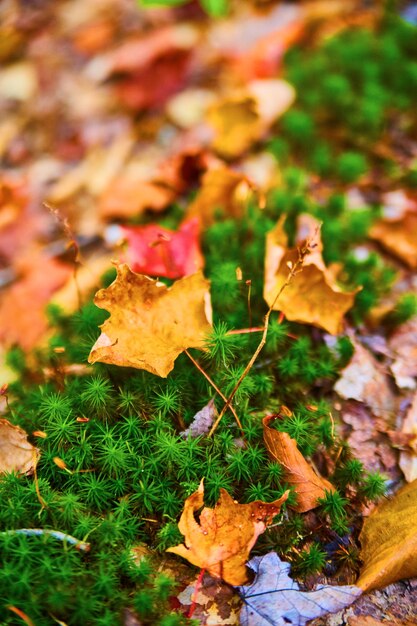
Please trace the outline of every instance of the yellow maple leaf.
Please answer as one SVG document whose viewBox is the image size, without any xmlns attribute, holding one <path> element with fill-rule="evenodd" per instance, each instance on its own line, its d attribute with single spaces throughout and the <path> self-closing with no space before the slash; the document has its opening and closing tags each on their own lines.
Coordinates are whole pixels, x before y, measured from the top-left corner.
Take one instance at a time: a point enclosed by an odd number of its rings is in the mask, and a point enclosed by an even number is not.
<svg viewBox="0 0 417 626">
<path fill-rule="evenodd" d="M 266 527 L 279 512 L 281 505 L 288 497 L 288 491 L 278 500 L 271 503 L 257 501 L 246 504 L 238 504 L 224 489 L 220 489 L 220 498 L 213 509 L 206 507 L 201 511 L 198 523 L 195 518 L 195 514 L 204 504 L 204 486 L 202 480 L 199 489 L 186 499 L 179 523 L 179 529 L 185 537 L 185 543 L 166 550 L 183 557 L 198 567 L 207 569 L 210 574 L 220 577 L 231 585 L 241 585 L 247 581 L 246 564 L 249 554 L 259 535 L 265 531 Z"/>
<path fill-rule="evenodd" d="M 310 215 L 304 214 L 299 217 L 297 243 L 309 241 L 309 254 L 304 258 L 302 271 L 296 273 L 273 307 L 276 310 L 282 311 L 288 320 L 317 326 L 332 334 L 341 333 L 344 314 L 352 307 L 357 290 L 350 292 L 343 291 L 337 284 L 333 272 L 325 266 L 322 256 L 322 244 L 320 236 L 320 223 Z M 289 269 L 295 265 L 299 257 L 298 247 L 288 248 L 288 241 L 282 218 L 272 231 L 268 233 L 266 243 L 265 268 L 264 297 L 269 306 L 273 305 L 277 295 L 287 281 Z"/>
<path fill-rule="evenodd" d="M 107 288 L 97 292 L 94 302 L 98 307 L 110 311 L 111 315 L 101 327 L 101 334 L 94 345 L 89 356 L 89 363 L 100 362 L 143 369 L 165 378 L 173 368 L 175 360 L 181 352 L 191 347 L 204 349 L 205 337 L 211 329 L 211 307 L 209 289 L 209 281 L 199 272 L 176 281 L 171 288 L 146 276 L 132 272 L 127 264 L 118 264 L 117 269 L 117 279 Z"/>
</svg>

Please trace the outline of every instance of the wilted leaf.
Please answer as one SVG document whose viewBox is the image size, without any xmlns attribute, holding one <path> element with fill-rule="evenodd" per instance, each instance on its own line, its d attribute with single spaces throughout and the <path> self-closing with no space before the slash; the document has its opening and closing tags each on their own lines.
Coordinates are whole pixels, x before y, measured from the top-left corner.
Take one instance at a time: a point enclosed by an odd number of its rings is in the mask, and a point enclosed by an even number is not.
<svg viewBox="0 0 417 626">
<path fill-rule="evenodd" d="M 108 311 L 112 314 L 101 327 L 101 334 L 90 352 L 89 363 L 99 362 L 144 369 L 159 376 L 166 377 L 173 368 L 175 360 L 179 354 L 189 347 L 203 348 L 206 335 L 211 329 L 211 308 L 209 292 L 209 283 L 200 272 L 179 280 L 170 288 L 143 275 L 132 272 L 126 264 L 119 264 L 117 268 L 117 278 L 108 288 L 98 291 L 94 301 L 98 307 Z"/>
<path fill-rule="evenodd" d="M 220 489 L 220 497 L 214 509 L 204 507 L 199 516 L 199 522 L 196 521 L 195 514 L 204 504 L 204 488 L 202 480 L 197 491 L 187 498 L 179 523 L 179 529 L 185 537 L 185 543 L 171 548 L 167 550 L 185 558 L 191 563 L 198 567 L 207 569 L 210 574 L 220 577 L 230 584 L 235 585 L 243 584 L 247 580 L 246 563 L 250 551 L 254 545 L 259 535 L 263 533 L 266 527 L 279 512 L 281 505 L 289 496 L 286 492 L 279 500 L 269 503 L 257 501 L 246 504 L 238 504 L 224 489 Z"/>
<path fill-rule="evenodd" d="M 261 138 L 276 119 L 286 111 L 295 99 L 295 91 L 287 81 L 272 79 L 267 80 L 258 80 L 248 84 L 245 91 L 225 98 L 212 106 L 207 113 L 207 120 L 216 132 L 212 144 L 214 149 L 222 155 L 228 158 L 234 158 L 246 151 L 253 143 Z"/>
<path fill-rule="evenodd" d="M 383 365 L 377 361 L 370 351 L 364 348 L 357 340 L 350 338 L 355 348 L 353 356 L 348 364 L 341 372 L 341 376 L 334 386 L 335 391 L 344 399 L 354 399 L 364 403 L 371 408 L 373 413 L 377 416 L 388 418 L 395 408 L 395 398 L 390 386 L 390 382 Z"/>
<path fill-rule="evenodd" d="M 417 394 L 416 394 L 403 422 L 400 434 L 409 435 L 410 438 L 407 447 L 400 454 L 399 465 L 408 483 L 417 479 Z"/>
<path fill-rule="evenodd" d="M 39 450 L 27 441 L 28 434 L 19 427 L 10 423 L 7 419 L 2 418 L 0 421 L 0 473 L 11 472 L 17 472 L 23 474 L 28 474 L 32 472 L 37 463 L 39 456 Z"/>
<path fill-rule="evenodd" d="M 318 476 L 302 455 L 297 446 L 296 441 L 289 436 L 288 433 L 280 432 L 268 426 L 276 417 L 272 415 L 263 418 L 263 423 L 264 429 L 263 434 L 266 447 L 271 458 L 279 463 L 283 468 L 285 481 L 293 487 L 297 495 L 297 505 L 293 508 L 299 512 L 306 512 L 318 506 L 317 499 L 325 497 L 325 491 L 334 491 L 334 488 L 329 481 Z"/>
<path fill-rule="evenodd" d="M 150 224 L 142 226 L 120 226 L 121 237 L 128 243 L 124 254 L 126 261 L 133 271 L 151 276 L 156 276 L 177 279 L 194 273 L 203 267 L 204 261 L 200 247 L 199 236 L 200 229 L 198 220 L 194 218 L 183 222 L 177 231 L 172 231 L 154 224 Z"/>
<path fill-rule="evenodd" d="M 325 266 L 322 256 L 322 246 L 319 229 L 321 224 L 311 216 L 304 214 L 299 217 L 297 240 L 298 245 L 309 240 L 311 251 L 304 260 L 302 271 L 295 275 L 274 306 L 274 310 L 281 310 L 288 320 L 315 325 L 332 334 L 336 334 L 342 331 L 344 314 L 352 307 L 356 292 L 345 292 L 337 285 L 333 272 Z M 290 267 L 297 263 L 299 257 L 298 248 L 287 248 L 288 241 L 284 228 L 283 220 L 280 220 L 272 231 L 268 233 L 266 243 L 264 297 L 269 306 L 273 304 L 277 294 L 285 283 L 287 279 Z"/>
<path fill-rule="evenodd" d="M 187 436 L 196 437 L 208 433 L 217 415 L 217 411 L 213 399 L 211 399 L 207 405 L 197 412 L 192 421 L 189 427 L 181 433 L 184 436 L 189 437 Z"/>
<path fill-rule="evenodd" d="M 355 586 L 342 586 L 318 585 L 315 591 L 301 592 L 299 586 L 289 575 L 290 563 L 282 562 L 276 553 L 270 552 L 264 556 L 252 558 L 248 565 L 257 575 L 253 583 L 247 586 L 242 586 L 238 588 L 239 593 L 244 602 L 241 612 L 240 618 L 242 626 L 285 626 L 289 624 L 293 626 L 304 626 L 309 620 L 332 613 L 350 605 L 361 595 L 362 590 Z"/>
<path fill-rule="evenodd" d="M 197 217 L 203 226 L 210 226 L 215 220 L 217 213 L 227 218 L 239 219 L 243 216 L 245 204 L 249 196 L 250 190 L 250 186 L 248 180 L 243 176 L 226 167 L 217 167 L 219 168 L 209 170 L 203 175 L 201 187 L 196 199 L 191 204 L 187 212 L 187 217 Z"/>
<path fill-rule="evenodd" d="M 360 555 L 363 565 L 357 585 L 365 591 L 372 589 L 384 587 L 398 580 L 417 576 L 417 479 L 397 492 L 393 498 L 384 502 L 365 520 L 363 528 L 359 538 L 362 546 L 362 550 Z"/>
</svg>

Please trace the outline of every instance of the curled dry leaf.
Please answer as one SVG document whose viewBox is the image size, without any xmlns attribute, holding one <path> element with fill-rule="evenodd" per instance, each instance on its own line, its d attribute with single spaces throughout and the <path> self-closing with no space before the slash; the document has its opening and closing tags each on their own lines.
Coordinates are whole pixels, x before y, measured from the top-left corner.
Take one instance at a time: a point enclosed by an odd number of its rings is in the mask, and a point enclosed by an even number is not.
<svg viewBox="0 0 417 626">
<path fill-rule="evenodd" d="M 353 355 L 347 366 L 341 371 L 341 376 L 334 386 L 335 391 L 344 399 L 353 399 L 365 403 L 377 417 L 381 416 L 388 419 L 395 408 L 395 397 L 390 387 L 390 382 L 383 365 L 377 361 L 375 357 L 355 339 L 351 338 L 355 350 Z"/>
<path fill-rule="evenodd" d="M 295 92 L 292 86 L 285 81 L 276 79 L 257 80 L 248 84 L 245 91 L 225 98 L 212 106 L 207 113 L 207 122 L 213 127 L 215 134 L 212 144 L 213 148 L 224 157 L 235 158 L 247 150 L 251 145 L 262 137 L 275 120 L 287 110 L 295 99 Z"/>
<path fill-rule="evenodd" d="M 263 418 L 263 423 L 264 429 L 263 434 L 266 447 L 271 458 L 279 463 L 283 468 L 286 482 L 293 487 L 297 495 L 297 505 L 293 508 L 299 512 L 306 512 L 318 506 L 317 500 L 324 497 L 326 491 L 334 491 L 334 487 L 326 479 L 319 477 L 303 456 L 299 450 L 296 441 L 289 436 L 288 433 L 280 432 L 268 426 L 275 418 L 274 414 Z"/>
<path fill-rule="evenodd" d="M 415 394 L 411 407 L 408 411 L 401 428 L 401 434 L 410 436 L 409 437 L 406 448 L 400 454 L 399 466 L 403 473 L 407 482 L 411 482 L 417 479 L 417 394 Z"/>
<path fill-rule="evenodd" d="M 187 217 L 197 217 L 205 228 L 209 226 L 215 221 L 217 214 L 223 215 L 227 218 L 239 219 L 243 216 L 245 205 L 250 193 L 251 186 L 248 180 L 243 175 L 232 170 L 226 167 L 218 167 L 209 170 L 203 175 L 201 188 L 196 198 L 190 205 L 187 213 Z"/>
<path fill-rule="evenodd" d="M 247 565 L 257 574 L 253 584 L 239 587 L 239 593 L 244 603 L 240 616 L 240 622 L 242 626 L 305 626 L 308 621 L 325 615 L 329 613 L 334 613 L 352 604 L 362 593 L 361 589 L 353 585 L 345 586 L 318 585 L 314 591 L 301 591 L 298 584 L 289 576 L 290 564 L 282 561 L 274 551 L 262 556 L 253 558 Z"/>
<path fill-rule="evenodd" d="M 29 474 L 33 472 L 39 458 L 39 450 L 27 441 L 28 434 L 19 427 L 11 423 L 6 419 L 2 418 L 0 421 L 0 473 L 11 472 L 15 472 L 23 474 Z"/>
<path fill-rule="evenodd" d="M 89 357 L 89 363 L 100 362 L 143 369 L 165 378 L 173 368 L 175 360 L 181 352 L 190 347 L 203 348 L 206 335 L 211 330 L 211 307 L 209 289 L 209 281 L 199 272 L 179 280 L 170 288 L 143 275 L 132 272 L 127 264 L 119 264 L 117 268 L 117 279 L 106 289 L 99 290 L 95 297 L 95 305 L 108 311 L 112 314 L 101 327 L 101 334 L 91 350 Z"/>
<path fill-rule="evenodd" d="M 295 275 L 274 306 L 274 310 L 281 310 L 288 320 L 303 323 L 307 323 L 322 328 L 331 334 L 337 334 L 342 331 L 344 314 L 353 306 L 356 291 L 346 293 L 337 285 L 334 274 L 331 270 L 325 266 L 322 256 L 322 244 L 320 234 L 320 223 L 311 216 L 304 214 L 299 217 L 297 240 L 298 245 L 308 242 L 310 250 L 304 261 L 302 271 Z M 269 306 L 273 305 L 277 295 L 287 280 L 289 268 L 297 262 L 299 256 L 298 247 L 288 248 L 288 239 L 284 229 L 284 220 L 280 219 L 274 229 L 268 233 L 266 241 L 264 297 Z"/>
<path fill-rule="evenodd" d="M 195 273 L 204 266 L 204 260 L 201 250 L 199 238 L 200 229 L 198 219 L 194 218 L 183 222 L 177 231 L 173 231 L 154 224 L 150 224 L 142 226 L 120 226 L 120 235 L 127 243 L 125 254 L 126 260 L 133 271 L 151 276 L 156 276 L 177 279 Z"/>
<path fill-rule="evenodd" d="M 224 489 L 220 489 L 220 497 L 214 509 L 204 507 L 199 516 L 199 522 L 196 521 L 195 514 L 204 504 L 204 486 L 202 481 L 197 491 L 187 498 L 179 523 L 179 529 L 185 537 L 185 543 L 166 550 L 186 558 L 189 562 L 198 567 L 207 569 L 211 575 L 216 576 L 233 585 L 240 585 L 247 581 L 246 564 L 249 554 L 259 535 L 263 533 L 268 525 L 279 512 L 282 504 L 288 497 L 288 491 L 277 501 L 270 503 L 257 501 L 246 504 L 238 504 Z"/>
<path fill-rule="evenodd" d="M 384 587 L 398 580 L 417 576 L 417 479 L 397 492 L 393 498 L 384 502 L 366 519 L 359 538 L 362 546 L 360 557 L 363 563 L 357 585 L 365 591 Z"/>
</svg>

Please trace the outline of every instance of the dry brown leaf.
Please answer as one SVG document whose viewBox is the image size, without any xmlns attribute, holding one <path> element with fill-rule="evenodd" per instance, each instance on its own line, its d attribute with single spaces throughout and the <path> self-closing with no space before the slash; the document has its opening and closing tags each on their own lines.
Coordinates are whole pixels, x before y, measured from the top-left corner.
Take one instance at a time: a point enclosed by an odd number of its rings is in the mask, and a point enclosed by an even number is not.
<svg viewBox="0 0 417 626">
<path fill-rule="evenodd" d="M 274 310 L 281 310 L 288 320 L 303 323 L 307 323 L 322 328 L 331 334 L 337 334 L 342 331 L 344 315 L 353 305 L 356 292 L 344 292 L 337 284 L 333 273 L 330 268 L 326 268 L 322 256 L 322 246 L 319 229 L 321 224 L 311 216 L 303 214 L 299 218 L 297 240 L 299 244 L 309 241 L 311 250 L 304 261 L 302 270 L 295 275 L 274 306 Z M 266 241 L 265 270 L 264 297 L 269 306 L 273 305 L 277 294 L 286 282 L 290 267 L 297 263 L 299 256 L 298 248 L 288 248 L 288 239 L 284 229 L 284 223 L 281 218 L 272 231 L 268 233 Z"/>
<path fill-rule="evenodd" d="M 409 211 L 398 220 L 390 220 L 382 219 L 376 222 L 372 227 L 369 234 L 371 238 L 379 242 L 383 247 L 410 267 L 417 268 L 417 213 Z"/>
<path fill-rule="evenodd" d="M 279 512 L 281 505 L 288 497 L 288 491 L 277 501 L 270 503 L 257 501 L 246 504 L 238 504 L 224 489 L 220 489 L 220 498 L 213 509 L 204 507 L 199 516 L 199 522 L 196 521 L 195 514 L 204 504 L 204 486 L 202 480 L 199 489 L 186 499 L 179 523 L 179 529 L 185 537 L 185 543 L 166 550 L 186 558 L 189 562 L 198 567 L 207 569 L 210 574 L 221 578 L 233 586 L 243 584 L 247 581 L 246 564 L 250 551 L 254 545 L 259 535 L 263 533 L 268 525 Z"/>
<path fill-rule="evenodd" d="M 16 472 L 22 474 L 29 474 L 33 472 L 39 458 L 39 450 L 27 441 L 27 433 L 19 427 L 11 423 L 6 419 L 2 418 L 0 421 L 0 473 L 11 472 Z"/>
<path fill-rule="evenodd" d="M 382 503 L 365 521 L 360 537 L 362 548 L 360 557 L 363 562 L 363 566 L 356 585 L 366 591 L 384 587 L 398 580 L 417 576 L 417 479 L 397 492 L 393 498 Z"/>
<path fill-rule="evenodd" d="M 398 452 L 393 446 L 390 440 L 385 417 L 377 417 L 362 403 L 351 400 L 343 403 L 340 414 L 341 420 L 338 426 L 338 433 L 348 444 L 353 455 L 363 463 L 365 469 L 372 472 L 378 471 L 389 477 L 391 481 L 397 481 L 401 479 L 401 474 L 398 468 Z"/>
<path fill-rule="evenodd" d="M 237 157 L 247 150 L 251 145 L 262 137 L 275 120 L 287 110 L 295 99 L 295 92 L 292 86 L 285 81 L 276 79 L 257 80 L 248 84 L 245 91 L 225 98 L 211 106 L 207 113 L 207 121 L 214 130 L 215 134 L 212 144 L 213 148 L 224 157 L 229 158 Z"/>
<path fill-rule="evenodd" d="M 318 506 L 317 500 L 324 497 L 326 491 L 334 491 L 334 488 L 329 481 L 317 475 L 298 449 L 296 441 L 284 432 L 280 432 L 268 426 L 277 416 L 271 415 L 263 418 L 263 423 L 264 429 L 263 434 L 266 447 L 271 458 L 279 463 L 283 468 L 286 482 L 293 487 L 297 495 L 297 505 L 293 508 L 299 512 L 306 512 Z"/>
<path fill-rule="evenodd" d="M 203 175 L 201 188 L 196 198 L 190 205 L 187 213 L 187 217 L 198 217 L 204 227 L 210 226 L 214 221 L 217 213 L 223 214 L 225 217 L 237 219 L 242 218 L 246 201 L 250 192 L 250 185 L 247 179 L 241 174 L 237 173 L 226 167 L 217 167 L 219 168 L 209 170 Z"/>
<path fill-rule="evenodd" d="M 108 288 L 98 291 L 94 301 L 97 306 L 111 312 L 110 316 L 101 327 L 101 334 L 91 350 L 89 358 L 90 363 L 101 362 L 147 370 L 162 377 L 166 377 L 173 368 L 175 360 L 181 352 L 190 347 L 203 348 L 206 335 L 211 329 L 211 309 L 209 289 L 209 281 L 199 272 L 176 281 L 171 288 L 146 276 L 132 272 L 127 264 L 119 264 L 117 268 L 117 278 Z"/>
<path fill-rule="evenodd" d="M 406 449 L 401 452 L 400 455 L 399 465 L 406 479 L 409 483 L 417 479 L 417 394 L 416 394 L 403 422 L 401 430 L 401 434 L 407 435 L 411 436 Z"/>
<path fill-rule="evenodd" d="M 341 372 L 341 376 L 334 386 L 335 391 L 344 399 L 353 399 L 365 403 L 377 417 L 383 416 L 388 421 L 396 406 L 395 397 L 390 387 L 390 382 L 384 367 L 374 356 L 355 339 L 350 337 L 355 349 L 353 356 L 348 364 Z"/>
</svg>

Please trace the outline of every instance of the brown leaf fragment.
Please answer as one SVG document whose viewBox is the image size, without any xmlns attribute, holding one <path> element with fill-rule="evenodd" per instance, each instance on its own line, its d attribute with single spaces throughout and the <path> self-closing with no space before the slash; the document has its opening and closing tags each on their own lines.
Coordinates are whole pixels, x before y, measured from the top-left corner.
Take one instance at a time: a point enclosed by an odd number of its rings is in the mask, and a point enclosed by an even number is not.
<svg viewBox="0 0 417 626">
<path fill-rule="evenodd" d="M 411 437 L 408 441 L 408 447 L 400 453 L 399 465 L 407 482 L 411 482 L 417 479 L 417 394 L 415 394 L 412 404 L 403 422 L 400 435 Z"/>
<path fill-rule="evenodd" d="M 190 347 L 204 349 L 205 336 L 211 330 L 211 308 L 209 290 L 209 282 L 201 272 L 180 279 L 170 288 L 143 275 L 132 272 L 127 264 L 118 264 L 117 269 L 117 278 L 108 288 L 98 291 L 94 301 L 98 307 L 108 311 L 112 314 L 101 327 L 101 334 L 91 350 L 89 357 L 89 363 L 101 362 L 146 370 L 165 378 L 173 368 L 175 360 L 181 352 Z"/>
<path fill-rule="evenodd" d="M 187 214 L 187 218 L 198 217 L 204 227 L 210 226 L 215 220 L 217 214 L 223 215 L 227 218 L 239 219 L 243 216 L 245 203 L 250 192 L 250 187 L 246 178 L 240 174 L 226 167 L 219 167 L 209 170 L 203 175 L 201 188 L 196 198 L 189 207 Z"/>
<path fill-rule="evenodd" d="M 216 133 L 212 143 L 214 149 L 223 156 L 227 158 L 235 158 L 250 148 L 253 143 L 262 138 L 272 123 L 289 108 L 295 98 L 295 92 L 292 86 L 284 80 L 274 79 L 266 79 L 251 81 L 244 90 L 225 97 L 212 105 L 207 114 L 207 120 Z"/>
<path fill-rule="evenodd" d="M 322 328 L 331 334 L 337 334 L 342 331 L 344 314 L 352 307 L 357 292 L 345 292 L 337 285 L 333 272 L 325 266 L 322 256 L 322 245 L 320 235 L 320 223 L 311 216 L 302 214 L 299 218 L 297 241 L 298 245 L 310 242 L 311 251 L 304 260 L 302 271 L 296 274 L 284 291 L 274 306 L 274 310 L 281 310 L 288 320 L 303 323 L 307 323 Z M 287 280 L 289 268 L 297 262 L 299 256 L 298 247 L 288 248 L 288 239 L 284 229 L 284 222 L 282 218 L 267 235 L 266 244 L 264 297 L 269 306 L 273 305 L 276 296 Z"/>
<path fill-rule="evenodd" d="M 376 222 L 372 227 L 370 231 L 370 237 L 379 242 L 383 247 L 410 267 L 417 268 L 417 213 L 409 211 L 398 220 L 389 220 L 383 219 Z"/>
<path fill-rule="evenodd" d="M 417 577 L 417 479 L 397 492 L 393 498 L 382 503 L 365 521 L 360 537 L 362 548 L 360 556 L 363 564 L 359 579 L 356 584 L 365 591 L 383 587 L 398 580 Z"/>
<path fill-rule="evenodd" d="M 388 345 L 394 358 L 394 361 L 391 366 L 391 370 L 395 378 L 397 386 L 402 389 L 416 389 L 417 385 L 417 317 L 415 317 L 398 327 L 391 336 Z"/>
<path fill-rule="evenodd" d="M 220 498 L 213 509 L 204 507 L 199 516 L 199 522 L 196 521 L 195 514 L 204 504 L 204 486 L 202 480 L 198 490 L 185 500 L 184 509 L 179 522 L 179 529 L 185 537 L 185 543 L 166 550 L 186 558 L 189 562 L 198 567 L 207 569 L 210 574 L 221 578 L 232 585 L 240 585 L 247 581 L 246 563 L 250 552 L 260 534 L 264 532 L 267 526 L 279 512 L 282 504 L 288 497 L 288 491 L 277 501 L 270 503 L 257 501 L 246 504 L 238 504 L 224 489 L 220 489 Z"/>
<path fill-rule="evenodd" d="M 297 495 L 297 505 L 293 508 L 299 512 L 306 512 L 318 506 L 317 500 L 324 497 L 326 491 L 334 491 L 334 488 L 329 481 L 317 475 L 298 449 L 296 441 L 289 436 L 288 433 L 280 432 L 268 425 L 277 418 L 271 414 L 263 419 L 263 423 L 264 429 L 263 434 L 266 447 L 271 458 L 279 463 L 283 468 L 286 482 L 293 487 Z"/>
<path fill-rule="evenodd" d="M 214 624 L 217 626 L 238 626 L 240 622 L 239 619 L 239 614 L 241 606 L 241 600 L 232 587 L 218 578 L 214 578 L 206 573 L 197 591 L 196 588 L 196 581 L 192 584 L 188 585 L 177 597 L 183 608 L 188 609 L 192 606 L 194 606 L 193 618 L 197 620 L 200 626 L 209 626 Z"/>
<path fill-rule="evenodd" d="M 336 383 L 334 387 L 339 396 L 345 399 L 353 399 L 365 403 L 372 411 L 377 416 L 387 418 L 388 422 L 390 415 L 395 409 L 395 397 L 390 386 L 390 382 L 384 367 L 381 363 L 377 361 L 370 351 L 365 348 L 355 339 L 351 338 L 355 351 L 349 363 L 341 372 L 341 376 Z"/>
<path fill-rule="evenodd" d="M 0 473 L 11 472 L 16 472 L 20 474 L 29 474 L 33 472 L 39 458 L 39 450 L 27 441 L 28 434 L 18 426 L 14 425 L 6 419 L 2 418 L 0 421 Z"/>
<path fill-rule="evenodd" d="M 217 411 L 215 406 L 214 399 L 211 399 L 208 404 L 195 414 L 191 423 L 188 428 L 181 433 L 182 436 L 187 437 L 197 437 L 208 433 L 217 415 Z"/>
</svg>

